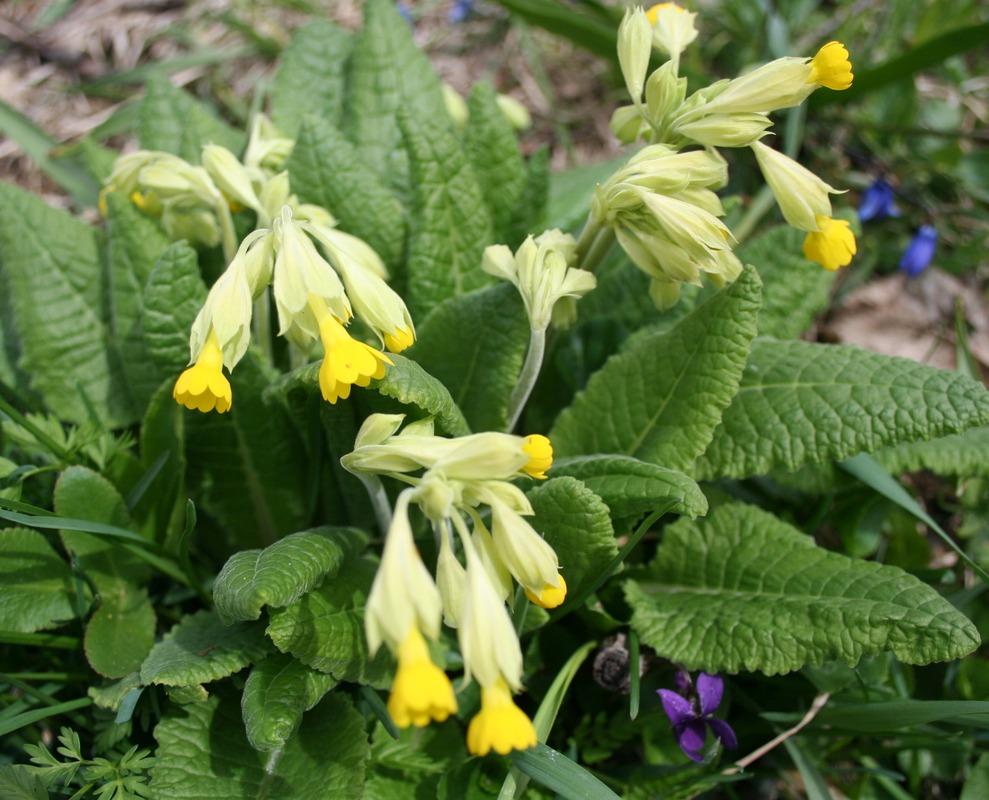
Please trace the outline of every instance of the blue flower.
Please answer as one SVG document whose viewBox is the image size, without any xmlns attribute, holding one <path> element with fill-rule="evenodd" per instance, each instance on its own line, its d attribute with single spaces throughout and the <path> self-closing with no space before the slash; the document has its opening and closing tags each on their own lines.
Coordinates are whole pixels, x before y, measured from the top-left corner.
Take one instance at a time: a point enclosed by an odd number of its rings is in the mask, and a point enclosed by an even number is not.
<svg viewBox="0 0 989 800">
<path fill-rule="evenodd" d="M 893 188 L 884 180 L 879 178 L 862 193 L 858 213 L 861 222 L 900 216 L 900 212 L 895 203 L 895 194 Z"/>
<path fill-rule="evenodd" d="M 455 0 L 448 14 L 448 22 L 455 24 L 465 21 L 469 17 L 473 10 L 474 0 Z"/>
<path fill-rule="evenodd" d="M 674 735 L 682 751 L 694 761 L 703 762 L 701 751 L 705 743 L 708 727 L 717 740 L 727 748 L 734 749 L 738 747 L 735 733 L 725 721 L 713 718 L 712 714 L 720 704 L 723 692 L 723 680 L 718 676 L 701 672 L 693 686 L 688 673 L 680 671 L 675 678 L 680 693 L 665 689 L 658 690 L 664 710 L 672 725 Z"/>
<path fill-rule="evenodd" d="M 915 277 L 922 273 L 930 264 L 936 252 L 938 234 L 936 229 L 930 225 L 923 225 L 911 240 L 899 264 L 899 269 L 911 277 Z"/>
<path fill-rule="evenodd" d="M 396 5 L 397 10 L 402 17 L 410 26 L 414 26 L 411 10 L 406 2 L 398 2 Z"/>
</svg>

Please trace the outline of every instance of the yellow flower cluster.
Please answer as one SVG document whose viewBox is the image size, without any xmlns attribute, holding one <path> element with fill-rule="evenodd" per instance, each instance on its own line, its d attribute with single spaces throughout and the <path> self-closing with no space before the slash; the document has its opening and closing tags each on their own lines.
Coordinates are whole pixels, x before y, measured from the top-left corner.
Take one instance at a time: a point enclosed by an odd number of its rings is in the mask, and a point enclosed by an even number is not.
<svg viewBox="0 0 989 800">
<path fill-rule="evenodd" d="M 534 512 L 523 492 L 508 481 L 524 475 L 543 480 L 552 464 L 552 444 L 542 435 L 522 437 L 499 433 L 483 433 L 451 439 L 434 435 L 430 419 L 402 425 L 404 416 L 377 414 L 368 417 L 358 434 L 354 451 L 340 460 L 346 469 L 363 478 L 385 474 L 410 485 L 396 502 L 380 566 L 366 604 L 365 623 L 369 647 L 373 653 L 384 643 L 397 655 L 398 666 L 387 707 L 399 727 L 444 720 L 457 710 L 450 679 L 431 660 L 425 639 L 438 640 L 441 621 L 456 629 L 467 676 L 481 685 L 481 709 L 469 725 L 467 741 L 470 752 L 481 756 L 492 750 L 502 754 L 536 745 L 536 733 L 531 721 L 511 698 L 522 686 L 522 653 L 508 608 L 517 582 L 531 602 L 548 609 L 562 604 L 567 593 L 555 551 L 524 519 Z M 439 540 L 435 581 L 415 548 L 408 512 L 411 502 L 421 507 Z M 486 506 L 491 516 L 490 529 L 480 515 Z"/>
</svg>

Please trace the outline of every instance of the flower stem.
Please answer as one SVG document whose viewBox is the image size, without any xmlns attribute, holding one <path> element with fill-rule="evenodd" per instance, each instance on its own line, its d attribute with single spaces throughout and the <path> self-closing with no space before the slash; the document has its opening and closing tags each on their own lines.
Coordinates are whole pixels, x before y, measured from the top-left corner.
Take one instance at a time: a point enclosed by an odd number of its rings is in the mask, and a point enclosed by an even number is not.
<svg viewBox="0 0 989 800">
<path fill-rule="evenodd" d="M 534 387 L 540 372 L 546 348 L 546 329 L 537 330 L 533 329 L 530 333 L 530 340 L 528 352 L 517 382 L 509 398 L 507 431 L 511 432 L 517 424 L 523 409 Z"/>
<path fill-rule="evenodd" d="M 589 218 L 578 242 L 575 263 L 576 267 L 593 273 L 602 262 L 607 255 L 615 241 L 615 232 L 613 228 L 600 226 Z"/>
<path fill-rule="evenodd" d="M 391 506 L 381 480 L 377 475 L 361 473 L 357 475 L 365 487 L 374 510 L 377 523 L 382 536 L 387 536 L 392 520 Z"/>
<path fill-rule="evenodd" d="M 216 204 L 215 209 L 220 223 L 222 239 L 222 244 L 225 261 L 229 265 L 233 260 L 237 252 L 238 244 L 232 218 L 229 207 L 224 200 Z"/>
</svg>

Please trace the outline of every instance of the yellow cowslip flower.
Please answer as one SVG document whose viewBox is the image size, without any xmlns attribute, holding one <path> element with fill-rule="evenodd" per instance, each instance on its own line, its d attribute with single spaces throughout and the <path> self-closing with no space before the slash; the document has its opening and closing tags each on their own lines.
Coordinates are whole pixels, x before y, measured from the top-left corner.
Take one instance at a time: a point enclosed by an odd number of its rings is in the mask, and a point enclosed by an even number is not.
<svg viewBox="0 0 989 800">
<path fill-rule="evenodd" d="M 812 172 L 784 154 L 759 142 L 754 142 L 751 146 L 763 175 L 773 194 L 787 223 L 803 231 L 814 231 L 818 229 L 818 219 L 830 217 L 832 209 L 829 195 L 843 193 L 828 184 Z"/>
<path fill-rule="evenodd" d="M 819 230 L 808 233 L 803 246 L 803 251 L 807 259 L 819 263 L 827 270 L 834 271 L 840 267 L 849 264 L 857 249 L 855 237 L 847 221 L 834 219 L 830 217 L 817 216 L 816 221 Z"/>
<path fill-rule="evenodd" d="M 338 319 L 330 313 L 323 299 L 310 295 L 310 307 L 318 323 L 319 334 L 325 353 L 319 372 L 319 383 L 323 398 L 334 405 L 338 399 L 349 397 L 351 385 L 367 386 L 371 379 L 382 379 L 385 374 L 385 365 L 393 365 L 392 361 L 383 353 L 360 341 L 352 338 Z"/>
<path fill-rule="evenodd" d="M 528 588 L 523 588 L 527 597 L 532 603 L 545 609 L 550 609 L 558 607 L 563 603 L 566 597 L 567 587 L 562 575 L 557 575 L 559 586 L 548 584 L 539 592 L 535 592 Z"/>
<path fill-rule="evenodd" d="M 484 756 L 492 750 L 504 756 L 513 750 L 522 750 L 535 746 L 537 742 L 536 731 L 531 721 L 526 715 L 513 701 L 510 689 L 506 682 L 499 678 L 491 687 L 482 687 L 481 711 L 470 721 L 466 740 L 470 754 Z"/>
<path fill-rule="evenodd" d="M 432 662 L 425 640 L 417 627 L 413 625 L 405 639 L 398 647 L 398 666 L 387 704 L 389 713 L 398 727 L 405 728 L 409 726 L 424 727 L 432 721 L 442 722 L 457 711 L 457 705 L 452 685 L 446 674 Z"/>
<path fill-rule="evenodd" d="M 545 471 L 551 468 L 553 460 L 553 451 L 551 441 L 546 437 L 539 434 L 533 434 L 525 437 L 522 449 L 525 454 L 529 456 L 529 461 L 523 466 L 523 470 L 532 477 L 538 479 L 546 479 Z"/>
<path fill-rule="evenodd" d="M 173 392 L 174 399 L 182 405 L 190 409 L 207 412 L 215 409 L 219 413 L 224 413 L 230 409 L 232 402 L 232 390 L 229 382 L 222 372 L 223 362 L 223 355 L 215 332 L 211 330 L 208 337 L 199 354 L 195 364 L 184 371 L 176 382 Z"/>
<path fill-rule="evenodd" d="M 817 84 L 835 90 L 846 90 L 852 85 L 853 75 L 848 52 L 844 45 L 837 41 L 831 41 L 823 46 L 810 61 L 811 73 L 806 82 Z"/>
<path fill-rule="evenodd" d="M 668 54 L 675 60 L 683 51 L 699 34 L 695 24 L 696 13 L 689 12 L 672 1 L 652 6 L 645 12 L 652 29 L 653 43 Z"/>
</svg>

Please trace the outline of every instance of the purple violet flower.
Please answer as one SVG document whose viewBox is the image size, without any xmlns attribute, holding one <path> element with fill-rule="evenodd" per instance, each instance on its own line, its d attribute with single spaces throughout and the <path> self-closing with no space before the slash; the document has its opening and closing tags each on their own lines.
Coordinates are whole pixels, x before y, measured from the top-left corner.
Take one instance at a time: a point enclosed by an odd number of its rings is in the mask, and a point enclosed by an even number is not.
<svg viewBox="0 0 989 800">
<path fill-rule="evenodd" d="M 448 21 L 453 24 L 464 22 L 470 16 L 473 11 L 474 0 L 455 0 L 448 14 Z"/>
<path fill-rule="evenodd" d="M 911 277 L 916 277 L 926 269 L 932 261 L 936 251 L 938 236 L 937 230 L 932 225 L 923 225 L 911 240 L 899 264 L 899 270 Z"/>
<path fill-rule="evenodd" d="M 672 725 L 674 735 L 681 749 L 688 757 L 697 762 L 703 762 L 701 754 L 709 728 L 716 739 L 725 747 L 731 749 L 737 748 L 737 739 L 733 730 L 725 721 L 713 718 L 712 714 L 720 704 L 723 693 L 723 680 L 718 676 L 701 672 L 694 685 L 685 671 L 678 671 L 675 680 L 679 693 L 665 689 L 658 690 L 664 710 Z"/>
<path fill-rule="evenodd" d="M 901 213 L 895 203 L 895 194 L 892 186 L 881 178 L 874 181 L 862 194 L 858 211 L 860 221 L 880 220 L 890 217 L 898 217 Z"/>
</svg>

